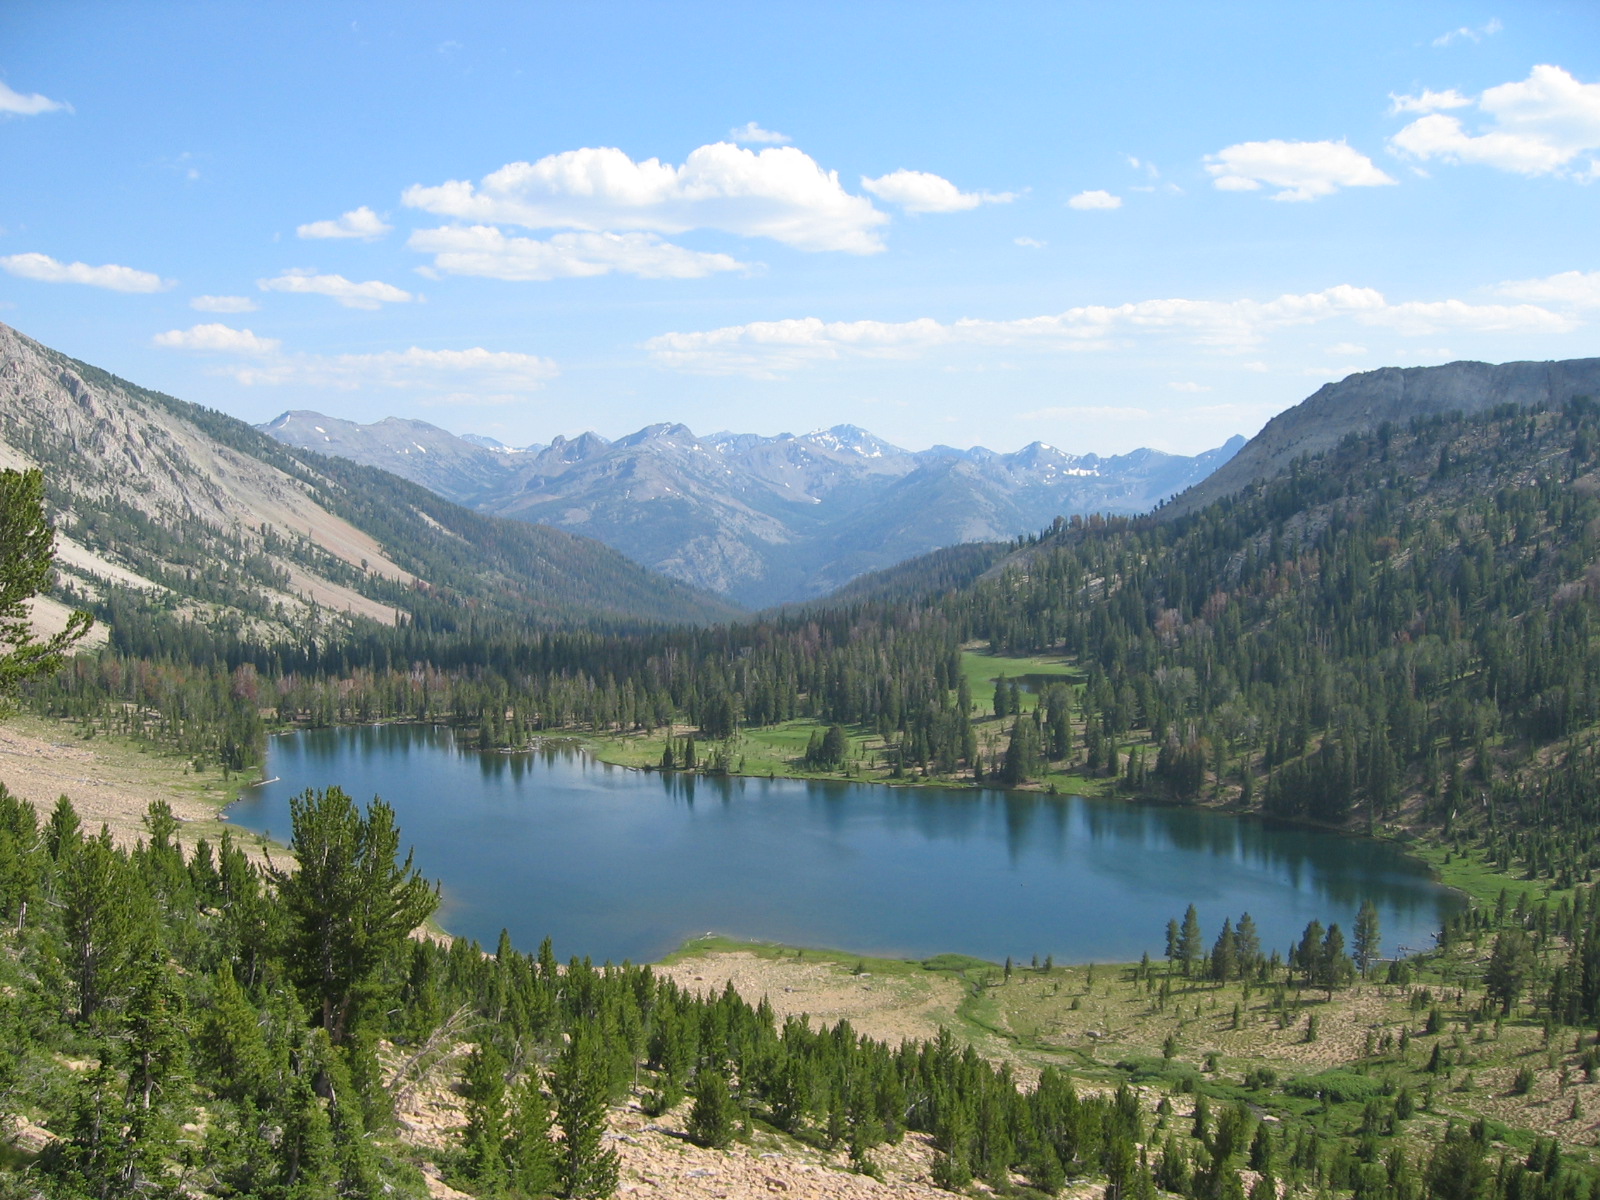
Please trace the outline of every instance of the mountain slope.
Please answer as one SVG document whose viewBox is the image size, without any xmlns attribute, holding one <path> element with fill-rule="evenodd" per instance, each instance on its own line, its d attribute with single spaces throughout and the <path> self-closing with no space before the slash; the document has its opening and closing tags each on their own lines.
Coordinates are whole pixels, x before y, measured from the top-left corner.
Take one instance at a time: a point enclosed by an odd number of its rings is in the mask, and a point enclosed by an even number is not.
<svg viewBox="0 0 1600 1200">
<path fill-rule="evenodd" d="M 1294 459 L 1332 449 L 1346 434 L 1370 432 L 1386 422 L 1402 423 L 1445 413 L 1477 413 L 1504 404 L 1526 407 L 1562 403 L 1576 395 L 1600 395 L 1600 358 L 1494 364 L 1463 360 L 1435 367 L 1387 368 L 1359 373 L 1323 387 L 1305 401 L 1273 418 L 1240 452 L 1208 478 L 1174 500 L 1164 511 L 1169 517 L 1196 511 L 1216 499 L 1237 493 L 1254 481 L 1269 478 L 1285 470 Z"/>
<path fill-rule="evenodd" d="M 393 623 L 397 618 L 456 623 L 475 611 L 517 616 L 540 625 L 588 620 L 709 620 L 729 616 L 728 605 L 653 574 L 589 539 L 475 514 L 391 473 L 291 448 L 228 416 L 137 387 L 0 326 L 0 465 L 43 467 L 59 536 L 58 574 L 61 592 L 87 603 L 106 601 L 112 591 L 145 608 L 270 640 L 312 633 L 329 613 Z"/>
<path fill-rule="evenodd" d="M 425 423 L 392 419 L 365 426 L 305 412 L 291 412 L 261 428 L 289 444 L 385 467 L 483 511 L 567 529 L 597 538 L 651 568 L 729 596 L 751 608 L 823 595 L 861 574 L 949 545 L 1009 539 L 1047 524 L 1058 514 L 1089 511 L 1142 512 L 1204 477 L 1242 444 L 1242 438 L 1195 458 L 1144 450 L 1116 457 L 1076 456 L 1037 442 L 1013 454 L 942 447 L 910 453 L 850 424 L 795 437 L 721 433 L 700 437 L 681 424 L 656 424 L 613 442 L 592 433 L 518 451 L 450 435 Z"/>
</svg>

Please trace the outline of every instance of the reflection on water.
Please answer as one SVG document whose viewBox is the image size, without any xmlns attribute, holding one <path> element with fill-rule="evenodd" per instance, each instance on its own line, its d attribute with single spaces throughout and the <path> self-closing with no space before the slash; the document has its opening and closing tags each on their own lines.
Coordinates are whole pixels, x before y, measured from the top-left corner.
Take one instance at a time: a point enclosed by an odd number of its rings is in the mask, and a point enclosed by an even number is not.
<svg viewBox="0 0 1600 1200">
<path fill-rule="evenodd" d="M 280 781 L 249 790 L 229 815 L 246 828 L 288 836 L 288 799 L 308 787 L 342 786 L 360 802 L 378 794 L 392 806 L 425 874 L 442 880 L 447 898 L 443 921 L 452 931 L 490 942 L 504 925 L 524 948 L 551 934 L 560 953 L 647 960 L 702 932 L 911 957 L 954 951 L 991 959 L 1051 954 L 1059 961 L 1115 961 L 1161 954 L 1166 921 L 1196 903 L 1209 940 L 1224 918 L 1252 912 L 1268 947 L 1286 948 L 1311 918 L 1349 923 L 1364 898 L 1378 904 L 1385 946 L 1423 946 L 1460 900 L 1431 882 L 1423 867 L 1384 844 L 1195 811 L 1019 793 L 646 773 L 608 767 L 559 742 L 525 754 L 483 754 L 459 748 L 448 730 L 419 726 L 372 726 L 292 734 L 271 740 L 267 773 Z"/>
</svg>

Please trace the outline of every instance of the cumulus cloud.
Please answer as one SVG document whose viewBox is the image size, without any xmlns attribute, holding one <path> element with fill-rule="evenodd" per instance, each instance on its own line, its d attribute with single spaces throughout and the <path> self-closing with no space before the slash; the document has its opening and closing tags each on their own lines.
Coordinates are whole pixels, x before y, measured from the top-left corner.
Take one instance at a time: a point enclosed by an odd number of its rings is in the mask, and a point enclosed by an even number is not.
<svg viewBox="0 0 1600 1200">
<path fill-rule="evenodd" d="M 318 355 L 302 354 L 282 357 L 259 364 L 237 364 L 226 372 L 243 385 L 301 385 L 353 390 L 369 387 L 441 390 L 445 398 L 469 403 L 509 392 L 535 391 L 560 373 L 553 360 L 516 352 L 492 351 L 479 347 L 462 350 L 433 350 L 411 347 L 405 350 L 366 354 Z"/>
<path fill-rule="evenodd" d="M 1169 388 L 1178 392 L 1195 394 L 1213 391 L 1213 387 L 1193 381 L 1173 381 L 1168 384 Z"/>
<path fill-rule="evenodd" d="M 877 178 L 862 177 L 862 187 L 886 202 L 897 204 L 910 212 L 927 213 L 946 213 L 969 210 L 985 203 L 1008 203 L 1016 198 L 1014 193 L 962 192 L 950 181 L 932 173 L 902 169 Z"/>
<path fill-rule="evenodd" d="M 1069 207 L 1079 211 L 1116 209 L 1122 206 L 1121 198 L 1103 190 L 1086 190 L 1070 198 L 1067 203 Z"/>
<path fill-rule="evenodd" d="M 665 333 L 644 343 L 652 359 L 661 366 L 702 373 L 770 378 L 805 366 L 848 358 L 911 358 L 940 348 L 965 346 L 1029 348 L 1048 352 L 1101 350 L 1128 344 L 1137 337 L 1166 336 L 1223 352 L 1237 352 L 1256 345 L 1275 330 L 1341 319 L 1411 335 L 1455 328 L 1477 332 L 1565 332 L 1577 322 L 1535 305 L 1470 305 L 1457 300 L 1392 304 L 1376 289 L 1340 285 L 1319 292 L 1283 295 L 1268 301 L 1157 299 L 1112 306 L 1085 306 L 1050 315 L 1002 321 L 966 318 L 946 323 L 927 318 L 903 322 L 825 322 L 815 317 L 761 322 L 702 331 Z"/>
<path fill-rule="evenodd" d="M 258 306 L 253 299 L 243 296 L 219 295 L 199 295 L 190 299 L 190 307 L 199 311 L 215 313 L 239 313 L 256 311 Z"/>
<path fill-rule="evenodd" d="M 1504 27 L 1498 18 L 1492 18 L 1484 25 L 1476 28 L 1464 26 L 1449 31 L 1434 38 L 1431 44 L 1435 47 L 1446 47 L 1458 41 L 1464 40 L 1476 43 L 1481 42 L 1484 37 L 1499 33 Z"/>
<path fill-rule="evenodd" d="M 1271 199 L 1282 201 L 1308 201 L 1332 194 L 1341 188 L 1390 185 L 1396 182 L 1362 154 L 1342 141 L 1299 142 L 1274 140 L 1236 144 L 1206 157 L 1206 169 L 1218 189 L 1233 191 L 1257 191 L 1263 184 L 1281 189 Z"/>
<path fill-rule="evenodd" d="M 1495 291 L 1507 297 L 1542 304 L 1551 304 L 1576 308 L 1600 308 L 1600 271 L 1584 272 L 1573 270 L 1538 279 L 1505 282 L 1496 287 Z"/>
<path fill-rule="evenodd" d="M 312 222 L 297 226 L 297 236 L 303 239 L 360 239 L 369 241 L 378 240 L 393 230 L 393 226 L 386 223 L 369 207 L 363 206 L 347 212 L 335 219 Z"/>
<path fill-rule="evenodd" d="M 257 280 L 257 286 L 263 290 L 300 294 L 312 294 L 328 296 L 346 307 L 370 310 L 378 309 L 382 304 L 409 302 L 415 298 L 412 294 L 392 285 L 379 281 L 354 282 L 340 275 L 320 275 L 308 269 L 289 269 L 276 278 Z"/>
<path fill-rule="evenodd" d="M 1014 244 L 1022 247 L 1034 249 L 1040 249 L 1045 248 L 1048 244 L 1047 242 L 1030 237 L 1024 236 L 1020 236 L 1013 239 Z"/>
<path fill-rule="evenodd" d="M 260 337 L 248 329 L 237 329 L 218 323 L 196 324 L 187 330 L 172 330 L 155 335 L 151 342 L 156 347 L 244 355 L 265 355 L 275 352 L 282 344 L 276 339 Z"/>
<path fill-rule="evenodd" d="M 534 162 L 513 162 L 484 177 L 478 184 L 456 179 L 437 186 L 413 185 L 402 194 L 406 206 L 471 222 L 592 231 L 644 231 L 672 235 L 698 228 L 716 229 L 742 236 L 765 237 L 802 250 L 874 253 L 884 249 L 878 230 L 890 219 L 863 197 L 850 194 L 840 184 L 837 172 L 823 170 L 812 158 L 792 146 L 750 151 L 726 141 L 696 148 L 678 167 L 653 158 L 637 163 L 617 148 L 588 148 L 551 155 Z"/>
<path fill-rule="evenodd" d="M 1410 112 L 1425 113 L 1470 106 L 1474 101 L 1452 89 L 1437 92 L 1424 88 L 1420 94 L 1416 95 L 1390 93 L 1391 115 Z"/>
<path fill-rule="evenodd" d="M 742 144 L 786 145 L 792 140 L 787 135 L 762 128 L 756 121 L 750 121 L 741 127 L 737 127 L 729 131 L 728 137 L 730 141 Z"/>
<path fill-rule="evenodd" d="M 745 269 L 746 265 L 725 254 L 697 252 L 669 243 L 650 233 L 563 233 L 546 240 L 508 236 L 492 225 L 446 227 L 414 232 L 406 243 L 412 249 L 434 255 L 433 269 L 441 273 L 523 281 L 599 276 L 615 272 L 645 278 L 701 278 L 715 273 Z"/>
<path fill-rule="evenodd" d="M 149 293 L 161 291 L 173 286 L 173 281 L 165 280 L 155 274 L 115 264 L 94 266 L 81 262 L 63 263 L 45 254 L 30 252 L 0 258 L 0 267 L 12 275 L 42 282 L 79 284 L 128 293 Z"/>
<path fill-rule="evenodd" d="M 53 100 L 39 93 L 25 94 L 19 93 L 7 86 L 4 82 L 0 82 L 0 114 L 16 116 L 31 116 L 60 111 L 73 112 L 70 104 Z"/>
<path fill-rule="evenodd" d="M 1434 160 L 1452 164 L 1478 164 L 1529 176 L 1550 174 L 1589 179 L 1600 173 L 1600 165 L 1591 153 L 1600 148 L 1600 84 L 1582 84 L 1562 68 L 1548 64 L 1535 66 L 1526 80 L 1489 87 L 1475 102 L 1482 119 L 1476 132 L 1470 132 L 1460 118 L 1433 111 L 1405 126 L 1389 140 L 1390 151 L 1404 158 L 1424 162 Z M 1583 165 L 1578 160 L 1586 154 L 1591 155 Z"/>
</svg>

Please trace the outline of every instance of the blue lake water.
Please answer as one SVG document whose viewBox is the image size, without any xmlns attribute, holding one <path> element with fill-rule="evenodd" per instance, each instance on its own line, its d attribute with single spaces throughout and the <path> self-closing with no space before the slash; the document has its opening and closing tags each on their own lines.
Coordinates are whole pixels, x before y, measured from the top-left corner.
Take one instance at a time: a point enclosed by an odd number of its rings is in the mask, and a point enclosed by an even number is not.
<svg viewBox="0 0 1600 1200">
<path fill-rule="evenodd" d="M 953 951 L 996 961 L 1052 954 L 1058 962 L 1125 961 L 1163 954 L 1166 922 L 1195 902 L 1209 943 L 1225 918 L 1251 912 L 1267 948 L 1287 948 L 1312 918 L 1352 927 L 1356 909 L 1369 896 L 1379 908 L 1385 952 L 1423 948 L 1462 900 L 1430 879 L 1427 869 L 1389 844 L 1189 810 L 1013 792 L 900 788 L 880 785 L 683 776 L 612 768 L 566 746 L 511 756 L 460 749 L 449 730 L 411 725 L 304 731 L 271 739 L 266 774 L 280 780 L 248 789 L 228 813 L 237 826 L 289 840 L 289 798 L 308 789 L 340 785 L 362 805 L 377 795 L 392 806 L 420 870 L 444 885 L 443 926 L 491 945 L 504 926 L 523 950 L 551 935 L 559 955 L 649 962 L 702 932 L 908 958 Z"/>
</svg>

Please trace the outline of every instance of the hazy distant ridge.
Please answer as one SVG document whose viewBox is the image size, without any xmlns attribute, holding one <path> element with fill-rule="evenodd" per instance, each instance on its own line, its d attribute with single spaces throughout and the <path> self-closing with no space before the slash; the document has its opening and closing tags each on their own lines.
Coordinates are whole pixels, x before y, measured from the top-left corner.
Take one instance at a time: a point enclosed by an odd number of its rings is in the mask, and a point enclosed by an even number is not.
<svg viewBox="0 0 1600 1200">
<path fill-rule="evenodd" d="M 1005 539 L 1046 526 L 1055 516 L 1089 511 L 1141 513 L 1207 476 L 1244 444 L 1242 438 L 1192 458 L 1143 449 L 1119 456 L 1077 455 L 1037 442 L 1012 453 L 945 447 L 909 452 L 850 424 L 800 435 L 696 434 L 682 424 L 654 424 L 613 442 L 593 433 L 514 450 L 482 437 L 458 437 L 424 422 L 392 418 L 366 425 L 296 410 L 260 427 L 283 442 L 385 468 L 479 510 L 581 532 L 615 547 L 642 564 L 756 607 L 820 596 L 864 574 L 944 546 Z"/>
</svg>

